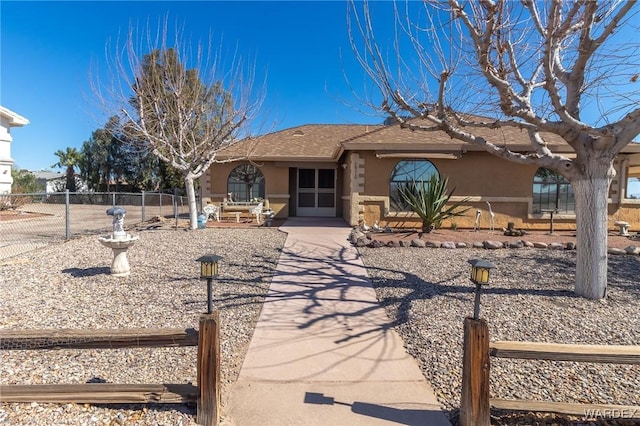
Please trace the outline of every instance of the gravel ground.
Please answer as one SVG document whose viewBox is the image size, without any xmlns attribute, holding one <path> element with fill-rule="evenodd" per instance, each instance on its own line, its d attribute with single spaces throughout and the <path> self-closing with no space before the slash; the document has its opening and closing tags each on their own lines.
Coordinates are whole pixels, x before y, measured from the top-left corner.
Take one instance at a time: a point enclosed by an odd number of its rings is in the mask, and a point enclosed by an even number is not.
<svg viewBox="0 0 640 426">
<path fill-rule="evenodd" d="M 286 235 L 275 229 L 251 229 L 161 230 L 135 232 L 141 239 L 129 250 L 128 257 L 132 272 L 129 277 L 119 278 L 108 275 L 112 256 L 110 250 L 100 245 L 96 236 L 77 238 L 63 244 L 53 245 L 0 262 L 0 289 L 3 301 L 0 307 L 0 326 L 4 329 L 32 329 L 55 328 L 83 329 L 152 327 L 197 328 L 199 315 L 206 311 L 206 282 L 199 280 L 199 267 L 195 259 L 208 252 L 222 255 L 220 276 L 214 283 L 214 306 L 220 311 L 221 323 L 222 378 L 223 388 L 235 381 L 239 370 Z M 0 351 L 0 384 L 42 384 L 100 382 L 121 383 L 196 383 L 196 347 L 181 348 L 148 348 L 105 350 L 78 350 Z M 182 405 L 140 405 L 104 406 L 77 404 L 33 404 L 3 404 L 0 408 L 0 424 L 28 425 L 195 425 L 195 407 Z"/>
<path fill-rule="evenodd" d="M 439 399 L 455 422 L 461 390 L 463 319 L 472 315 L 474 287 L 468 280 L 469 258 L 486 258 L 495 265 L 489 287 L 482 293 L 480 315 L 488 321 L 491 341 L 505 340 L 570 343 L 640 345 L 640 256 L 610 256 L 608 298 L 603 301 L 593 301 L 573 296 L 573 285 L 576 251 L 559 251 L 532 249 L 510 249 L 490 251 L 479 249 L 363 248 L 359 249 L 382 304 L 404 340 L 409 353 L 417 359 L 424 374 L 432 384 Z M 640 405 L 640 366 L 563 362 L 510 360 L 492 358 L 491 371 L 491 397 L 510 399 L 528 399 L 566 402 Z M 496 413 L 493 424 L 583 424 L 580 419 L 556 416 L 545 422 L 542 416 L 526 415 L 518 416 Z M 623 422 L 598 424 L 633 424 Z"/>
<path fill-rule="evenodd" d="M 41 249 L 0 262 L 0 289 L 4 297 L 0 309 L 0 327 L 7 329 L 166 327 L 197 327 L 199 313 L 206 311 L 206 283 L 199 281 L 196 258 L 210 252 L 223 255 L 221 274 L 214 287 L 215 306 L 221 313 L 223 401 L 225 387 L 235 381 L 285 236 L 275 229 L 231 229 L 135 231 L 141 238 L 128 254 L 133 274 L 123 279 L 108 275 L 111 255 L 94 237 L 84 237 Z M 462 331 L 463 318 L 473 313 L 473 288 L 468 281 L 468 259 L 483 256 L 495 264 L 490 287 L 483 293 L 481 316 L 488 320 L 492 340 L 524 340 L 554 342 L 640 345 L 640 256 L 610 256 L 610 281 L 607 301 L 590 301 L 572 296 L 575 252 L 531 249 L 485 251 L 477 249 L 424 249 L 408 248 L 359 248 L 379 298 L 449 414 L 455 420 L 460 395 Z M 157 349 L 0 351 L 0 384 L 112 382 L 117 383 L 196 383 L 196 348 L 166 348 Z M 638 405 L 640 401 L 640 366 L 628 366 L 492 359 L 492 397 Z M 0 423 L 15 425 L 194 425 L 195 407 L 180 405 L 64 405 L 35 403 L 31 404 L 3 404 L 0 408 Z M 582 424 L 553 417 L 546 422 L 539 416 L 495 415 L 494 424 Z"/>
</svg>

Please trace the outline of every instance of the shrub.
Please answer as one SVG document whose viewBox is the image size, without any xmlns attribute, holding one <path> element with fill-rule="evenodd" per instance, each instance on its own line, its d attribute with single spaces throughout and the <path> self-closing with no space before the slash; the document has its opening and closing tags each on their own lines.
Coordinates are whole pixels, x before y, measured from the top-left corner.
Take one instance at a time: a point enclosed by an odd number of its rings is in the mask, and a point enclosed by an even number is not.
<svg viewBox="0 0 640 426">
<path fill-rule="evenodd" d="M 440 178 L 437 174 L 433 174 L 428 181 L 410 182 L 404 184 L 399 187 L 398 191 L 402 199 L 410 208 L 414 212 L 419 216 L 422 221 L 422 232 L 429 233 L 435 228 L 439 228 L 444 220 L 453 217 L 463 216 L 471 208 L 461 208 L 462 203 L 466 202 L 469 198 L 466 198 L 460 202 L 449 203 L 450 199 L 453 194 L 454 190 L 448 191 L 448 178 L 444 177 Z"/>
<path fill-rule="evenodd" d="M 9 210 L 14 210 L 30 202 L 32 197 L 25 196 L 6 194 L 0 196 L 0 211 Z"/>
</svg>

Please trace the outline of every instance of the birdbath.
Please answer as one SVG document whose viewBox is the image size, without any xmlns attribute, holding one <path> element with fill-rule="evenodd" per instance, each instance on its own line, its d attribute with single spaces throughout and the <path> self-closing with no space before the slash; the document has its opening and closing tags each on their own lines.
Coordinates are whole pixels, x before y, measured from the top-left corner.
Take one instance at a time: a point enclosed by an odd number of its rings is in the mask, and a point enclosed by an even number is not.
<svg viewBox="0 0 640 426">
<path fill-rule="evenodd" d="M 113 253 L 113 260 L 111 266 L 111 275 L 116 276 L 128 276 L 130 273 L 130 268 L 127 257 L 127 251 L 140 237 L 127 233 L 124 229 L 124 218 L 127 211 L 121 207 L 113 207 L 106 210 L 107 215 L 113 216 L 113 231 L 111 235 L 99 237 L 100 243 L 107 247 L 112 249 Z"/>
</svg>

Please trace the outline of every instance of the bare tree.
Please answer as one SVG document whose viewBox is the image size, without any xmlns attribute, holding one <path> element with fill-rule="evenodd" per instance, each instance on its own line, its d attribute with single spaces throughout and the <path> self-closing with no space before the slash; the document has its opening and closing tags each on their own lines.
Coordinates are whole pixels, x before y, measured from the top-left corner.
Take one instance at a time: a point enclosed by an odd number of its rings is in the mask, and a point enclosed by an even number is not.
<svg viewBox="0 0 640 426">
<path fill-rule="evenodd" d="M 614 173 L 613 158 L 640 133 L 640 92 L 634 84 L 638 78 L 638 54 L 637 31 L 630 28 L 627 36 L 617 31 L 639 12 L 635 1 L 578 1 L 490 0 L 466 2 L 455 0 L 425 1 L 419 11 L 415 3 L 407 2 L 403 8 L 394 3 L 394 35 L 388 49 L 376 37 L 372 4 L 351 2 L 348 16 L 350 37 L 357 58 L 381 96 L 380 100 L 366 99 L 371 105 L 398 120 L 404 128 L 422 131 L 444 131 L 454 138 L 482 147 L 491 154 L 518 163 L 543 167 L 559 173 L 572 183 L 576 200 L 577 246 L 576 294 L 593 299 L 605 297 L 607 278 L 607 196 Z M 498 128 L 508 126 L 524 129 L 533 149 L 530 154 L 511 151 L 500 141 L 487 140 L 473 132 L 479 128 Z M 575 151 L 575 159 L 553 153 L 546 144 L 545 133 L 561 136 Z M 599 117 L 591 117 L 586 113 L 597 110 Z"/>
<path fill-rule="evenodd" d="M 235 53 L 229 62 L 224 62 L 221 47 L 214 49 L 211 36 L 206 46 L 199 42 L 195 47 L 184 36 L 183 30 L 176 24 L 174 33 L 170 33 L 166 17 L 153 32 L 148 25 L 146 31 L 130 29 L 127 40 L 118 44 L 114 53 L 107 52 L 108 80 L 104 84 L 98 77 L 94 79 L 94 91 L 101 102 L 101 107 L 108 117 L 117 116 L 121 124 L 113 133 L 123 135 L 124 141 L 136 141 L 140 149 L 150 152 L 182 173 L 189 205 L 191 230 L 197 228 L 197 210 L 194 181 L 203 175 L 214 162 L 219 151 L 232 145 L 248 136 L 251 122 L 263 102 L 263 89 L 254 89 L 255 67 L 247 66 Z"/>
</svg>

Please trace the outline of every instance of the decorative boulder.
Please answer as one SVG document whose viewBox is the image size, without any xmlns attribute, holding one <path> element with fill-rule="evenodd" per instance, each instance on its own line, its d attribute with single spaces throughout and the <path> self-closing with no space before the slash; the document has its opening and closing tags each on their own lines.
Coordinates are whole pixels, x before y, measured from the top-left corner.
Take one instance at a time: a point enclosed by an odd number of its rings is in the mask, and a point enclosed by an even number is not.
<svg viewBox="0 0 640 426">
<path fill-rule="evenodd" d="M 514 226 L 513 222 L 509 222 L 507 228 L 503 228 L 503 232 L 505 236 L 523 236 L 527 234 L 526 231 L 519 229 L 515 229 Z"/>
<path fill-rule="evenodd" d="M 548 244 L 543 242 L 533 242 L 533 247 L 536 248 L 540 248 L 544 249 L 548 248 Z"/>
<path fill-rule="evenodd" d="M 420 239 L 413 239 L 411 242 L 411 246 L 414 247 L 425 248 L 426 246 L 426 242 Z"/>
<path fill-rule="evenodd" d="M 371 241 L 368 245 L 368 247 L 375 248 L 379 248 L 384 246 L 385 245 L 382 241 L 378 240 L 371 240 Z"/>
<path fill-rule="evenodd" d="M 640 255 L 640 247 L 634 246 L 629 246 L 625 248 L 625 252 L 630 255 Z"/>
<path fill-rule="evenodd" d="M 353 229 L 350 234 L 349 239 L 349 240 L 352 244 L 356 244 L 359 238 L 366 238 L 366 236 L 364 233 L 357 229 Z"/>
<path fill-rule="evenodd" d="M 440 246 L 441 248 L 448 249 L 456 249 L 456 244 L 453 242 L 442 242 Z"/>
<path fill-rule="evenodd" d="M 564 244 L 555 242 L 548 244 L 548 249 L 557 250 L 564 250 L 565 248 Z"/>
<path fill-rule="evenodd" d="M 626 251 L 622 249 L 616 248 L 608 248 L 607 252 L 609 253 L 607 254 L 618 255 L 625 255 L 626 253 Z"/>
<path fill-rule="evenodd" d="M 371 241 L 372 240 L 365 236 L 363 236 L 358 238 L 357 239 L 355 245 L 358 247 L 363 247 L 368 245 Z"/>
<path fill-rule="evenodd" d="M 487 240 L 483 242 L 483 247 L 486 249 L 500 249 L 504 247 L 503 243 L 502 242 Z"/>
<path fill-rule="evenodd" d="M 426 247 L 429 248 L 436 248 L 440 247 L 440 244 L 432 241 L 426 241 L 425 244 Z"/>
</svg>

